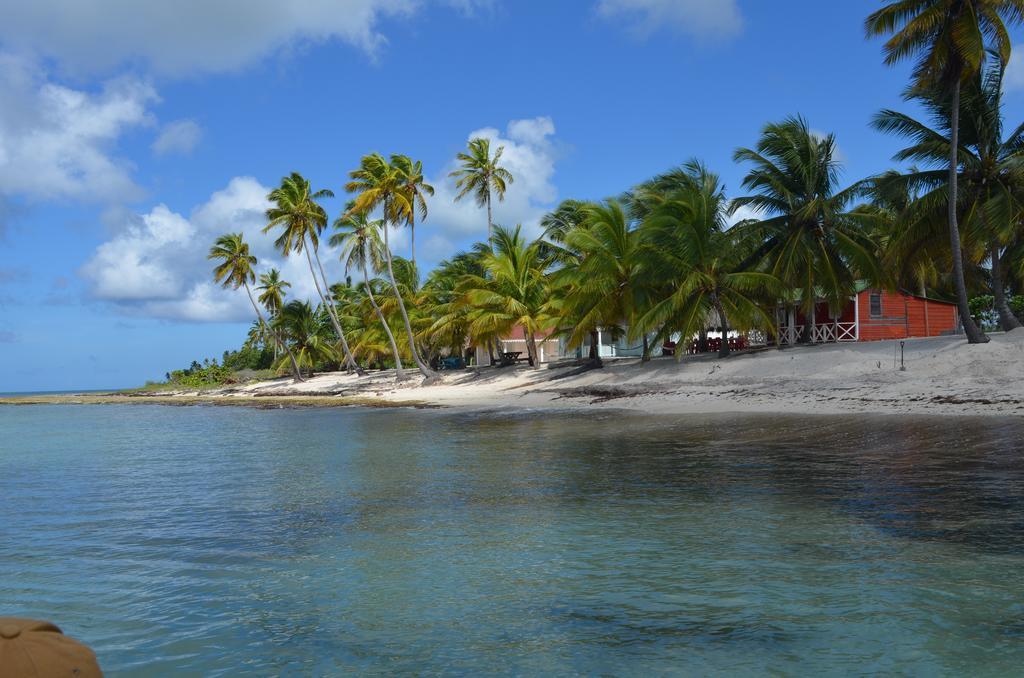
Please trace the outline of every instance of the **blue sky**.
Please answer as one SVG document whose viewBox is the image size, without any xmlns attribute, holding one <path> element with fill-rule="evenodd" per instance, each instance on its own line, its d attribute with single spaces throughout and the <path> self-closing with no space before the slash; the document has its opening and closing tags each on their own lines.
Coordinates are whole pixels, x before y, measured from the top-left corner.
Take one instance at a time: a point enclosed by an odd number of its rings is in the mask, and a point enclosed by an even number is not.
<svg viewBox="0 0 1024 678">
<path fill-rule="evenodd" d="M 879 42 L 864 40 L 861 22 L 879 3 L 865 1 L 761 0 L 311 0 L 287 3 L 270 0 L 138 3 L 121 0 L 1 1 L 0 57 L 0 391 L 119 387 L 135 385 L 242 343 L 250 318 L 244 295 L 214 288 L 203 255 L 216 234 L 243 230 L 265 267 L 279 265 L 300 296 L 312 291 L 301 261 L 282 261 L 259 231 L 266 190 L 294 170 L 339 194 L 346 174 L 366 152 L 404 153 L 422 160 L 437 190 L 427 222 L 417 229 L 417 255 L 426 269 L 486 232 L 484 216 L 470 203 L 455 205 L 445 176 L 471 134 L 499 139 L 517 179 L 495 220 L 532 229 L 542 213 L 563 198 L 604 198 L 694 156 L 722 175 L 732 195 L 739 195 L 744 169 L 730 160 L 736 146 L 753 145 L 763 124 L 800 112 L 817 131 L 835 132 L 849 182 L 887 168 L 900 142 L 869 130 L 867 121 L 881 107 L 914 110 L 900 99 L 908 69 L 883 67 Z M 1008 73 L 1006 116 L 1013 125 L 1024 116 L 1024 68 Z M 403 233 L 397 233 L 396 253 L 407 254 Z M 341 199 L 327 205 L 336 215 Z"/>
</svg>

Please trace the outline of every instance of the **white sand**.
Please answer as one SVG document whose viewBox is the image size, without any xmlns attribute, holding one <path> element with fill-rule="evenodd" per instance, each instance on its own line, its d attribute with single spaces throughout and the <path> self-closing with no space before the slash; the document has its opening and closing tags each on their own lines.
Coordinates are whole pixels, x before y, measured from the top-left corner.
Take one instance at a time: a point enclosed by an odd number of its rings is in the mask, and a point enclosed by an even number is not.
<svg viewBox="0 0 1024 678">
<path fill-rule="evenodd" d="M 905 372 L 898 369 L 898 342 L 892 341 L 761 350 L 720 359 L 714 356 L 656 359 L 644 365 L 635 359 L 605 361 L 605 367 L 574 374 L 579 368 L 491 368 L 443 373 L 443 384 L 421 387 L 418 373 L 410 369 L 411 379 L 396 386 L 393 372 L 376 372 L 360 377 L 339 373 L 323 374 L 297 385 L 286 379 L 260 383 L 233 390 L 237 394 L 363 396 L 396 402 L 418 402 L 468 409 L 549 408 L 621 408 L 657 414 L 680 414 L 689 412 L 904 413 L 1006 416 L 1024 416 L 1024 330 L 994 335 L 987 345 L 969 345 L 959 336 L 905 341 Z"/>
</svg>

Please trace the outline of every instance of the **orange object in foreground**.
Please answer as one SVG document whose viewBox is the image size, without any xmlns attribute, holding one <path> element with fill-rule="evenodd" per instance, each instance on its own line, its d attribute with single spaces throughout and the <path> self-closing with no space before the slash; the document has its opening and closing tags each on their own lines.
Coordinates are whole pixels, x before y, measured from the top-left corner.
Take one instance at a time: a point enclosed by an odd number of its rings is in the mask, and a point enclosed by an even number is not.
<svg viewBox="0 0 1024 678">
<path fill-rule="evenodd" d="M 83 644 L 64 635 L 58 627 L 48 622 L 12 617 L 0 617 L 0 678 L 35 678 L 68 677 L 84 678 L 103 677 L 93 651 Z"/>
</svg>

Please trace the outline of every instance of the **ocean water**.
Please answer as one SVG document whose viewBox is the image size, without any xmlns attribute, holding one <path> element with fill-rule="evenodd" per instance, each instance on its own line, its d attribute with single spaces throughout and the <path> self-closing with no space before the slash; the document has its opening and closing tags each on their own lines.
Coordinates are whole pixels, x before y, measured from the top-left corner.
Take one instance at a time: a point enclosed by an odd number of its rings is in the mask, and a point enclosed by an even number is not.
<svg viewBox="0 0 1024 678">
<path fill-rule="evenodd" d="M 621 413 L 472 415 L 410 410 L 251 410 L 237 407 L 53 406 L 0 407 L 0 614 L 46 618 L 93 647 L 109 675 L 260 675 L 425 674 L 638 675 L 899 673 L 921 675 L 1012 675 L 1024 665 L 1024 421 L 905 417 L 705 416 L 650 418 Z"/>
</svg>

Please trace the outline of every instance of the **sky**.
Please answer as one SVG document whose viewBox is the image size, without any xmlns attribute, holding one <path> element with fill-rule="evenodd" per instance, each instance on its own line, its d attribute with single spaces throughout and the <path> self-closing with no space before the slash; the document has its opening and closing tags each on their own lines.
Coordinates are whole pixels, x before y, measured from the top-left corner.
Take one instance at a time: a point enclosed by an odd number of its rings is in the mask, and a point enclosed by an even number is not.
<svg viewBox="0 0 1024 678">
<path fill-rule="evenodd" d="M 536 234 L 538 218 L 564 198 L 603 199 L 694 157 L 722 176 L 730 195 L 741 195 L 745 168 L 731 160 L 736 147 L 755 145 L 763 125 L 800 113 L 817 132 L 835 133 L 847 183 L 890 168 L 901 141 L 869 129 L 870 117 L 883 107 L 921 113 L 901 98 L 909 68 L 883 66 L 880 40 L 865 40 L 862 20 L 880 4 L 872 0 L 714 0 L 180 0 L 169 4 L 123 0 L 0 0 L 0 269 L 0 392 L 127 387 L 162 378 L 165 372 L 240 346 L 253 316 L 244 293 L 214 286 L 205 253 L 218 234 L 242 231 L 259 259 L 258 272 L 278 266 L 299 298 L 315 294 L 304 261 L 275 254 L 271 236 L 261 234 L 267 192 L 293 170 L 339 196 L 324 203 L 333 221 L 344 203 L 344 180 L 366 152 L 403 153 L 421 161 L 436 193 L 416 234 L 417 258 L 423 271 L 486 235 L 486 216 L 469 200 L 456 204 L 449 173 L 469 138 L 484 136 L 505 147 L 504 162 L 516 179 L 503 202 L 495 205 L 495 221 Z M 1024 47 L 1007 71 L 1005 109 L 1008 125 L 1024 120 Z M 336 252 L 323 252 L 332 279 L 345 275 Z M 393 234 L 394 252 L 408 257 L 407 231 Z"/>
</svg>

